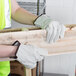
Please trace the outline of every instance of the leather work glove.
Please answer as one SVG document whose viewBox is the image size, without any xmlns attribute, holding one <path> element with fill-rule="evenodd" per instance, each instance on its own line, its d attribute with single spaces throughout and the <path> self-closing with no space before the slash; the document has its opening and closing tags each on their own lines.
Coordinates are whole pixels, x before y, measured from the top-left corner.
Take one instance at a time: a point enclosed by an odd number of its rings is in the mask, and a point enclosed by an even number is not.
<svg viewBox="0 0 76 76">
<path fill-rule="evenodd" d="M 63 38 L 64 36 L 65 30 L 65 26 L 57 21 L 55 21 L 51 20 L 49 16 L 43 15 L 42 15 L 36 19 L 34 23 L 37 27 L 41 27 L 42 29 L 46 29 L 47 33 L 47 38 L 46 39 L 48 43 L 52 43 L 57 41 L 59 38 Z"/>
<path fill-rule="evenodd" d="M 18 48 L 16 54 L 16 58 L 17 56 L 16 60 L 23 64 L 26 68 L 31 68 L 32 69 L 36 67 L 36 63 L 39 61 L 40 61 L 45 57 L 43 56 L 48 55 L 48 51 L 44 50 L 45 49 L 40 48 L 30 45 L 24 45 L 19 43 L 19 41 L 17 41 L 12 45 L 18 46 Z"/>
</svg>

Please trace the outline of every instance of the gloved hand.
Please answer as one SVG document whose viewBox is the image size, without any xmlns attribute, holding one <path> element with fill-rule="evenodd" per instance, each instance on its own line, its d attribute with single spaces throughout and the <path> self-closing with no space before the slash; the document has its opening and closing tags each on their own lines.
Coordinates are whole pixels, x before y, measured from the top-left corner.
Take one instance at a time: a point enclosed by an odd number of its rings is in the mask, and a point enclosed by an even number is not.
<svg viewBox="0 0 76 76">
<path fill-rule="evenodd" d="M 52 43 L 57 41 L 59 38 L 63 38 L 64 36 L 65 30 L 65 26 L 57 21 L 54 21 L 50 19 L 51 18 L 45 15 L 42 15 L 36 19 L 34 23 L 37 27 L 41 27 L 42 29 L 46 29 L 47 33 L 47 38 L 46 39 L 48 43 Z"/>
<path fill-rule="evenodd" d="M 36 64 L 37 62 L 42 60 L 46 54 L 47 55 L 48 55 L 48 51 L 44 50 L 45 49 L 40 48 L 30 45 L 26 45 L 20 44 L 19 48 L 18 49 L 16 54 L 17 58 L 17 60 L 25 66 L 25 67 L 30 68 L 31 68 L 31 69 L 36 67 Z M 15 44 L 19 42 L 17 40 Z"/>
</svg>

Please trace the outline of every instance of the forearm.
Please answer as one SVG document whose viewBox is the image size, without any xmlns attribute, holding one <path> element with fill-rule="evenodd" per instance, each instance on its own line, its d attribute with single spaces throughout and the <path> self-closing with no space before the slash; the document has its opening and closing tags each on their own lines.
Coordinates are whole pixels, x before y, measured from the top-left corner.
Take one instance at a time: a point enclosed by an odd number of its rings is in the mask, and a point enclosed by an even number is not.
<svg viewBox="0 0 76 76">
<path fill-rule="evenodd" d="M 33 25 L 34 22 L 37 17 L 38 16 L 31 13 L 20 7 L 13 13 L 12 14 L 12 18 L 18 22 L 25 24 L 32 25 Z"/>
<path fill-rule="evenodd" d="M 17 46 L 10 46 L 4 45 L 0 45 L 0 58 L 5 57 L 15 56 L 15 51 L 16 53 Z"/>
</svg>

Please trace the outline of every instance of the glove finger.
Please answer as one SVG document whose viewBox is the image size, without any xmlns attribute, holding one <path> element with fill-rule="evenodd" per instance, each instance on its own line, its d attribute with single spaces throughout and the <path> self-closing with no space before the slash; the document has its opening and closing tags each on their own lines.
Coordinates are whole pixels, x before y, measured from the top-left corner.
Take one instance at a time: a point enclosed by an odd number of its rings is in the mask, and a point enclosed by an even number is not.
<svg viewBox="0 0 76 76">
<path fill-rule="evenodd" d="M 57 30 L 56 35 L 54 39 L 54 43 L 55 42 L 59 39 L 61 28 L 61 27 L 58 22 L 57 26 Z"/>
<path fill-rule="evenodd" d="M 49 43 L 53 43 L 51 42 L 52 38 L 51 38 L 53 34 L 53 28 L 54 30 L 53 25 L 49 25 L 51 26 L 47 28 L 47 42 Z"/>
<path fill-rule="evenodd" d="M 60 35 L 60 36 L 58 37 L 63 38 L 66 30 L 66 28 L 62 23 Z"/>
<path fill-rule="evenodd" d="M 34 63 L 30 63 L 28 62 L 18 61 L 25 66 L 27 68 L 28 68 L 32 69 L 36 67 L 36 62 Z"/>
<path fill-rule="evenodd" d="M 43 58 L 43 56 L 40 56 L 39 52 L 37 51 L 38 52 L 34 52 L 35 56 L 36 62 L 41 61 Z"/>
<path fill-rule="evenodd" d="M 41 55 L 39 56 L 47 56 L 48 55 L 48 51 L 42 48 L 40 48 L 36 47 L 36 51 Z"/>
<path fill-rule="evenodd" d="M 30 63 L 32 62 L 28 62 L 25 58 L 26 62 L 24 61 L 22 60 L 24 59 L 18 59 L 20 58 L 16 59 L 27 68 L 34 69 L 32 68 L 36 67 L 36 62 Z"/>
<path fill-rule="evenodd" d="M 28 63 L 26 63 L 28 64 L 24 63 L 24 67 L 25 65 L 27 69 L 28 68 L 32 69 L 36 67 L 36 62 L 32 64 Z"/>
<path fill-rule="evenodd" d="M 35 57 L 37 61 L 35 62 L 43 60 L 45 55 L 46 57 L 48 55 L 48 51 L 44 50 L 46 49 L 38 48 L 36 46 L 35 50 L 34 55 L 35 53 Z"/>
<path fill-rule="evenodd" d="M 53 43 L 55 38 L 56 37 L 58 25 L 57 27 L 58 24 L 57 21 L 53 21 L 52 24 L 54 29 L 53 30 L 52 41 Z"/>
</svg>

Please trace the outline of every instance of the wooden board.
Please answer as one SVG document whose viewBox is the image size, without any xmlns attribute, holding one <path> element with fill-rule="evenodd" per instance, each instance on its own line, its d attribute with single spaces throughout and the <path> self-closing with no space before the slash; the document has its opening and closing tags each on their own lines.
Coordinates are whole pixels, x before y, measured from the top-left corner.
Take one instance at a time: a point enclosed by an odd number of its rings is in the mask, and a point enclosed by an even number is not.
<svg viewBox="0 0 76 76">
<path fill-rule="evenodd" d="M 11 44 L 15 41 L 18 40 L 22 43 L 25 44 L 29 44 L 39 47 L 46 49 L 48 52 L 49 53 L 48 56 L 57 55 L 65 54 L 72 53 L 76 53 L 76 28 L 75 28 L 71 30 L 67 30 L 65 33 L 65 37 L 64 38 L 57 41 L 57 42 L 50 44 L 49 44 L 45 41 L 46 39 L 46 30 L 36 30 L 26 31 L 14 32 L 0 33 L 0 44 Z M 4 60 L 6 60 L 5 58 Z"/>
</svg>

